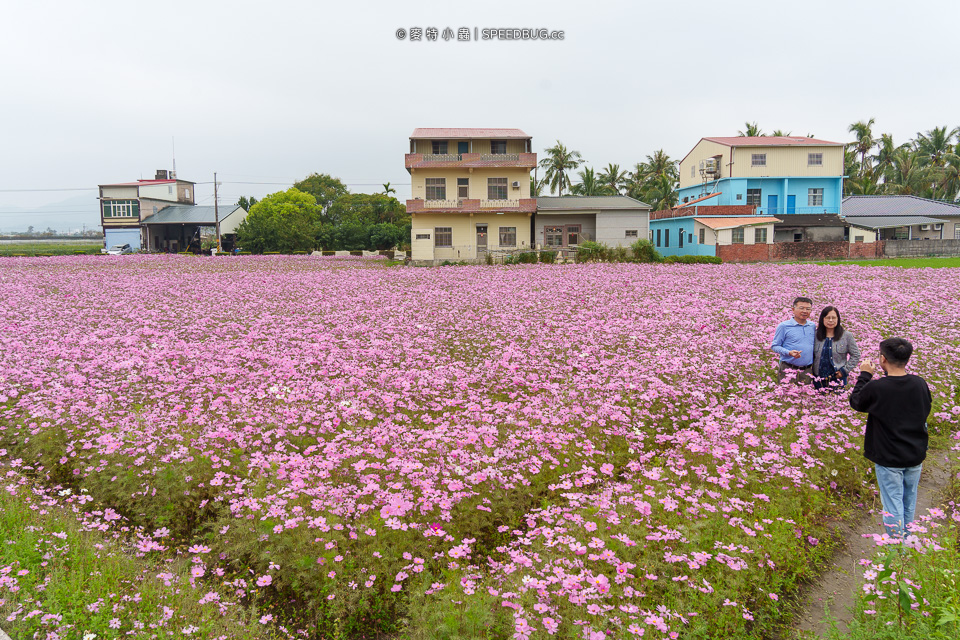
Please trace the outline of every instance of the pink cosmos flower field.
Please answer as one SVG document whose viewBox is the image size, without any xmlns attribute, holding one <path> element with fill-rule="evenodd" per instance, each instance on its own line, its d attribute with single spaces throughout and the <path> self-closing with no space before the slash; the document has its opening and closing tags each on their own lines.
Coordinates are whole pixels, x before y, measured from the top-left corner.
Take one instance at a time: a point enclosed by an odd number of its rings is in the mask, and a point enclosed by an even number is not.
<svg viewBox="0 0 960 640">
<path fill-rule="evenodd" d="M 137 555 L 161 559 L 176 553 L 191 558 L 191 585 L 215 607 L 259 593 L 277 605 L 258 621 L 296 637 L 367 637 L 404 632 L 409 637 L 615 638 L 761 637 L 787 620 L 790 597 L 829 550 L 830 525 L 849 506 L 874 504 L 874 482 L 861 452 L 864 417 L 850 410 L 845 396 L 777 383 L 770 339 L 797 294 L 814 298 L 814 311 L 833 303 L 866 356 L 876 361 L 878 341 L 893 334 L 909 338 L 916 348 L 911 370 L 928 379 L 936 402 L 929 429 L 939 447 L 955 445 L 960 412 L 957 397 L 960 333 L 956 270 L 783 265 L 531 265 L 500 267 L 391 268 L 379 261 L 276 256 L 200 259 L 176 256 L 74 257 L 0 260 L 0 471 L 90 498 L 82 507 L 92 527 L 125 530 Z M 116 636 L 136 630 L 119 614 Z"/>
</svg>

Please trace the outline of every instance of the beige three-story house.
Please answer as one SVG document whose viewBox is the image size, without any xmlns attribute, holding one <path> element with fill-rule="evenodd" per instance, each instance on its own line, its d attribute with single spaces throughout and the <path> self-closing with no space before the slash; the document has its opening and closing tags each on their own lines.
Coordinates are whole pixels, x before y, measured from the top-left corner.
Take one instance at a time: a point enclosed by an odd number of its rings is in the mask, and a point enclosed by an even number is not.
<svg viewBox="0 0 960 640">
<path fill-rule="evenodd" d="M 536 199 L 530 195 L 530 173 L 538 164 L 530 136 L 516 129 L 448 128 L 417 128 L 410 137 L 410 152 L 405 157 L 405 166 L 411 175 L 411 199 L 406 203 L 412 222 L 412 259 L 416 261 L 483 261 L 490 252 L 511 252 L 531 247 L 532 216 L 536 211 Z"/>
</svg>

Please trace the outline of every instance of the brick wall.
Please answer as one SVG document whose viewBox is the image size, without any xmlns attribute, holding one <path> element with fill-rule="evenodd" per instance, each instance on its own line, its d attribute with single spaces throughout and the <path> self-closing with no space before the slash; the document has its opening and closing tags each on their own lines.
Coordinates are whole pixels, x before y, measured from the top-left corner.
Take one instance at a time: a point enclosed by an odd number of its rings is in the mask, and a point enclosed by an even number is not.
<svg viewBox="0 0 960 640">
<path fill-rule="evenodd" d="M 831 260 L 855 258 L 870 258 L 883 256 L 883 242 L 875 243 L 851 243 L 844 241 L 836 242 L 790 242 L 756 245 L 739 244 L 717 246 L 717 255 L 725 262 L 750 262 L 814 260 Z"/>
</svg>

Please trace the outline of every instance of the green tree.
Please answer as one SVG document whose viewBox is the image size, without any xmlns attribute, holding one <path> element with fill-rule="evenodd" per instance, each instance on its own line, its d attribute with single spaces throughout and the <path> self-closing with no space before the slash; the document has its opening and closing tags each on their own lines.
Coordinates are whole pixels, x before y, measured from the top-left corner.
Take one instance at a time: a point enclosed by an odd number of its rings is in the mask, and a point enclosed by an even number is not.
<svg viewBox="0 0 960 640">
<path fill-rule="evenodd" d="M 396 193 L 396 189 L 392 188 L 390 182 L 388 182 L 383 184 L 384 190 L 383 195 L 390 196 L 391 193 Z"/>
<path fill-rule="evenodd" d="M 772 136 L 779 137 L 788 137 L 792 135 L 792 133 L 790 132 L 783 132 L 782 130 L 778 129 L 773 131 Z"/>
<path fill-rule="evenodd" d="M 305 251 L 316 248 L 318 228 L 321 221 L 321 210 L 314 197 L 295 188 L 276 193 L 267 196 L 252 206 L 245 220 L 237 229 L 238 242 L 247 250 L 256 253 L 271 251 L 289 252 L 301 250 Z"/>
<path fill-rule="evenodd" d="M 652 179 L 646 182 L 641 193 L 641 201 L 651 205 L 654 210 L 663 210 L 672 208 L 676 206 L 678 202 L 677 182 L 667 175 L 660 175 L 658 178 Z"/>
<path fill-rule="evenodd" d="M 369 231 L 369 243 L 374 249 L 381 250 L 391 249 L 401 243 L 402 239 L 402 229 L 390 223 L 380 223 L 372 226 Z"/>
<path fill-rule="evenodd" d="M 339 198 L 349 193 L 347 187 L 338 179 L 326 174 L 321 174 L 313 173 L 300 181 L 296 182 L 293 186 L 300 191 L 313 195 L 318 205 L 324 210 L 328 208 Z"/>
<path fill-rule="evenodd" d="M 868 120 L 862 120 L 852 124 L 848 128 L 848 132 L 853 133 L 855 137 L 854 141 L 848 145 L 860 156 L 859 175 L 862 177 L 870 170 L 871 166 L 867 156 L 876 143 L 872 133 L 872 127 L 876 121 L 873 117 Z"/>
<path fill-rule="evenodd" d="M 586 167 L 577 173 L 581 181 L 577 184 L 572 185 L 570 194 L 582 196 L 587 196 L 610 195 L 612 191 L 609 185 L 602 184 L 600 180 L 592 168 Z"/>
<path fill-rule="evenodd" d="M 367 227 L 384 222 L 401 226 L 409 221 L 405 206 L 395 198 L 380 194 L 347 194 L 340 197 L 325 211 L 324 220 L 334 226 L 342 224 L 352 220 L 358 220 Z"/>
<path fill-rule="evenodd" d="M 540 161 L 539 166 L 545 169 L 544 183 L 550 187 L 551 193 L 557 192 L 561 197 L 565 188 L 569 189 L 571 183 L 567 174 L 580 166 L 584 161 L 578 151 L 568 149 L 558 140 L 555 146 L 544 150 L 547 156 Z"/>
<path fill-rule="evenodd" d="M 738 131 L 738 136 L 743 137 L 761 137 L 765 135 L 761 130 L 756 122 L 751 123 L 749 122 L 745 122 L 745 131 Z"/>
<path fill-rule="evenodd" d="M 530 198 L 536 198 L 541 196 L 544 185 L 544 180 L 538 180 L 532 176 L 530 178 Z"/>
<path fill-rule="evenodd" d="M 601 184 L 607 186 L 609 192 L 617 195 L 621 194 L 628 181 L 628 176 L 627 171 L 621 171 L 618 164 L 608 163 L 606 169 L 599 174 L 598 179 Z"/>
<path fill-rule="evenodd" d="M 258 202 L 257 198 L 252 196 L 248 198 L 242 195 L 237 201 L 236 205 L 241 207 L 245 210 L 249 212 L 253 205 L 254 205 Z"/>
<path fill-rule="evenodd" d="M 884 183 L 884 193 L 898 195 L 921 195 L 929 186 L 929 173 L 922 165 L 919 159 L 919 154 L 914 150 L 904 147 L 900 147 L 893 153 L 892 160 L 893 167 L 890 173 L 890 180 Z"/>
<path fill-rule="evenodd" d="M 923 165 L 932 165 L 938 167 L 943 167 L 947 160 L 946 156 L 954 151 L 952 144 L 953 139 L 960 133 L 960 129 L 949 130 L 945 127 L 936 127 L 923 134 L 918 133 L 915 145 L 919 155 L 919 159 Z"/>
</svg>

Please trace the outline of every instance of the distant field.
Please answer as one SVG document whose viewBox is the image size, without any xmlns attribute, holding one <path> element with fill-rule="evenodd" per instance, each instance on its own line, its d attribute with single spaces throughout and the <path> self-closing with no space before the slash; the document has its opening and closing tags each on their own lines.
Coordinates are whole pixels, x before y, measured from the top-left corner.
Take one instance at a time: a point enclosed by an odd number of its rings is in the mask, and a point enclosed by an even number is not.
<svg viewBox="0 0 960 640">
<path fill-rule="evenodd" d="M 0 256 L 23 255 L 27 256 L 50 255 L 71 255 L 77 252 L 81 252 L 89 254 L 98 254 L 103 245 L 101 240 L 95 240 L 90 242 L 67 242 L 4 244 L 0 245 Z"/>
<path fill-rule="evenodd" d="M 960 257 L 931 257 L 929 258 L 897 258 L 862 260 L 850 260 L 840 261 L 818 262 L 815 264 L 824 265 L 849 265 L 872 266 L 890 266 L 906 268 L 955 268 L 960 267 Z"/>
</svg>

